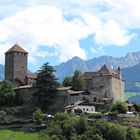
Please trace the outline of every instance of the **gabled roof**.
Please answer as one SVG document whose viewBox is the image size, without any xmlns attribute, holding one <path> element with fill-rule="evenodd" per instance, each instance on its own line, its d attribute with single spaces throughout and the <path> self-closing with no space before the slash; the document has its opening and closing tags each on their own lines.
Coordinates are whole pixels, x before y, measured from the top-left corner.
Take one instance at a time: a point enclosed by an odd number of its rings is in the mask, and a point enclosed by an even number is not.
<svg viewBox="0 0 140 140">
<path fill-rule="evenodd" d="M 114 70 L 109 67 L 108 68 L 105 64 L 98 72 L 104 74 L 112 74 L 110 75 L 115 74 L 116 74 Z"/>
<path fill-rule="evenodd" d="M 119 76 L 112 68 L 108 67 L 105 65 L 103 65 L 100 70 L 99 70 L 95 72 L 85 72 L 83 75 L 84 79 L 92 79 L 92 78 L 97 76 L 106 75 Z"/>
<path fill-rule="evenodd" d="M 17 44 L 16 44 L 5 53 L 16 52 L 20 52 L 27 53 L 27 51 L 26 51 L 21 47 Z"/>
</svg>

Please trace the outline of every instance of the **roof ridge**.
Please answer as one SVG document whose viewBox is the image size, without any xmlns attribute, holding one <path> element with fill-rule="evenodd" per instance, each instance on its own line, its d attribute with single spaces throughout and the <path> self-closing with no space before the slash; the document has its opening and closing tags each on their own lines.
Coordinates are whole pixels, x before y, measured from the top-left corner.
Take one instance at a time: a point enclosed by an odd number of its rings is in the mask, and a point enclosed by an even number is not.
<svg viewBox="0 0 140 140">
<path fill-rule="evenodd" d="M 22 48 L 23 47 L 19 47 L 21 46 L 16 43 L 15 45 L 8 50 L 5 54 L 7 53 L 14 52 L 18 52 L 29 53 Z"/>
</svg>

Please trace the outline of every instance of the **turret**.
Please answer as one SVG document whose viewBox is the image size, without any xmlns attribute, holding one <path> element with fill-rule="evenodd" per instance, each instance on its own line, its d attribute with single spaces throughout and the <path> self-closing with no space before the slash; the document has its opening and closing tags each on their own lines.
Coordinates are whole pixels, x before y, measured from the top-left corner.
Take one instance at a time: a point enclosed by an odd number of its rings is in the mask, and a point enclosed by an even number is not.
<svg viewBox="0 0 140 140">
<path fill-rule="evenodd" d="M 122 75 L 120 66 L 118 66 L 117 72 L 120 79 L 122 79 Z"/>
</svg>

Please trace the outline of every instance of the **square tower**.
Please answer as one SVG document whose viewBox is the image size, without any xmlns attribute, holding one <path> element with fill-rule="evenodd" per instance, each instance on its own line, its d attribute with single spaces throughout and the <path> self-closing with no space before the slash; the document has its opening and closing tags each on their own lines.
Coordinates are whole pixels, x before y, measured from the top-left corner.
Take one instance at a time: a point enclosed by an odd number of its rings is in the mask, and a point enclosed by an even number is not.
<svg viewBox="0 0 140 140">
<path fill-rule="evenodd" d="M 18 86 L 26 84 L 25 83 L 25 79 L 27 75 L 27 61 L 28 53 L 22 48 L 17 44 L 14 45 L 14 46 L 5 53 L 5 79 L 11 81 L 14 85 Z"/>
</svg>

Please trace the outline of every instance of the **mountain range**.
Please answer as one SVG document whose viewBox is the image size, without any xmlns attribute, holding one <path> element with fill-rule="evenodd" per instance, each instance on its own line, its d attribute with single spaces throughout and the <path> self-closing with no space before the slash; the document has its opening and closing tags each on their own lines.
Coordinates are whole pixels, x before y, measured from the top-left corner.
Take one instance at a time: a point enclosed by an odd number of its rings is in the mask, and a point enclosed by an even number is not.
<svg viewBox="0 0 140 140">
<path fill-rule="evenodd" d="M 136 52 L 132 53 L 128 53 L 126 56 L 118 58 L 110 56 L 103 56 L 96 58 L 91 59 L 86 61 L 78 57 L 75 57 L 71 59 L 64 63 L 59 64 L 61 65 L 54 66 L 54 68 L 56 71 L 56 76 L 59 80 L 61 83 L 65 77 L 68 76 L 72 76 L 75 70 L 79 70 L 83 72 L 88 71 L 94 71 L 98 70 L 105 64 L 115 70 L 119 65 L 122 69 L 122 76 L 125 81 L 126 85 L 125 90 L 128 91 L 140 91 L 140 73 L 139 75 L 140 69 L 140 52 Z M 4 77 L 4 66 L 0 64 L 0 79 L 3 79 Z"/>
<path fill-rule="evenodd" d="M 4 67 L 1 63 L 0 66 L 0 82 L 4 77 Z"/>
<path fill-rule="evenodd" d="M 103 56 L 96 58 L 91 59 L 86 61 L 78 57 L 75 57 L 70 60 L 69 60 L 65 63 L 63 63 L 54 67 L 54 68 L 56 71 L 56 75 L 61 82 L 62 82 L 65 77 L 68 76 L 72 76 L 75 70 L 81 70 L 82 72 L 89 71 L 94 71 L 98 70 L 105 64 L 110 67 L 114 69 L 114 70 L 118 68 L 119 65 L 122 69 L 122 76 L 125 81 L 126 84 L 125 89 L 127 91 L 140 91 L 140 74 L 139 76 L 140 68 L 140 52 L 135 52 L 133 53 L 129 53 L 125 56 L 120 58 L 116 58 L 111 56 Z"/>
</svg>

